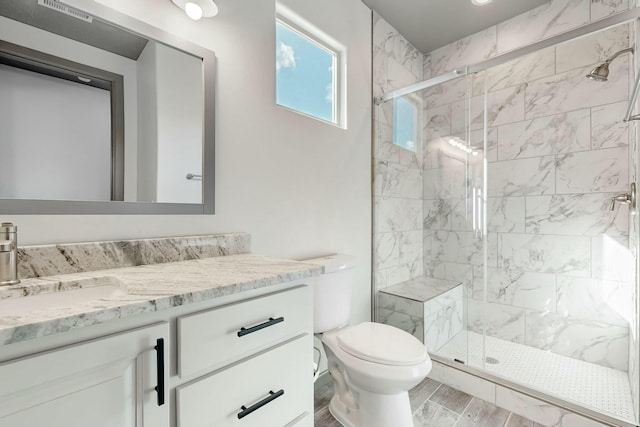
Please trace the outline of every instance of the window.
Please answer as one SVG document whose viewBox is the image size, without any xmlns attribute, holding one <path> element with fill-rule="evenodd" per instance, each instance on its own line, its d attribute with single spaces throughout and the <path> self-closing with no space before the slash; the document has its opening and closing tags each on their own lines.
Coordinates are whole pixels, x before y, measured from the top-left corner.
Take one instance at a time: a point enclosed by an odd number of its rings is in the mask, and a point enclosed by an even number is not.
<svg viewBox="0 0 640 427">
<path fill-rule="evenodd" d="M 295 28 L 288 22 L 278 19 L 276 23 L 276 104 L 283 107 L 338 125 L 340 120 L 339 101 L 339 65 L 340 55 L 338 51 L 331 48 L 302 30 Z"/>
<path fill-rule="evenodd" d="M 393 126 L 393 144 L 411 151 L 417 152 L 417 139 L 418 109 L 416 105 L 408 100 L 403 98 L 396 98 L 394 101 Z"/>
</svg>

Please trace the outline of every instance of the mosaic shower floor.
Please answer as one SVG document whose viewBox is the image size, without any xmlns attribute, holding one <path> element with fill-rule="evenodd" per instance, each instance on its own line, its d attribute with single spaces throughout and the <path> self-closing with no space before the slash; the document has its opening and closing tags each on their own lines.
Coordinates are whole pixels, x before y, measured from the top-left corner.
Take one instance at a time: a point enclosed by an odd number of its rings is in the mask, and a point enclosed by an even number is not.
<svg viewBox="0 0 640 427">
<path fill-rule="evenodd" d="M 486 359 L 492 363 L 484 363 L 484 370 L 523 385 L 566 400 L 573 401 L 594 410 L 625 420 L 634 420 L 634 414 L 628 377 L 625 372 L 555 354 L 520 344 L 491 337 L 486 337 Z M 450 359 L 458 359 L 473 367 L 482 367 L 483 335 L 474 332 L 464 331 L 454 337 L 438 351 L 436 355 Z M 467 355 L 467 348 L 471 349 Z"/>
</svg>

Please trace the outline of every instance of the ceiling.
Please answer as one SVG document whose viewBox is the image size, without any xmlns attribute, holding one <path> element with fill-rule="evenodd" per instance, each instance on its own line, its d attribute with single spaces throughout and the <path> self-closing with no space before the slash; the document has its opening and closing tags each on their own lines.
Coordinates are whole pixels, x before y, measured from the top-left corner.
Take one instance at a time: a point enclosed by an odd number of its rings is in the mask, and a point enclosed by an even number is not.
<svg viewBox="0 0 640 427">
<path fill-rule="evenodd" d="M 482 6 L 474 6 L 470 0 L 362 0 L 366 5 L 377 12 L 421 52 L 426 53 L 492 26 L 548 2 L 550 0 L 494 0 L 490 4 Z"/>
</svg>

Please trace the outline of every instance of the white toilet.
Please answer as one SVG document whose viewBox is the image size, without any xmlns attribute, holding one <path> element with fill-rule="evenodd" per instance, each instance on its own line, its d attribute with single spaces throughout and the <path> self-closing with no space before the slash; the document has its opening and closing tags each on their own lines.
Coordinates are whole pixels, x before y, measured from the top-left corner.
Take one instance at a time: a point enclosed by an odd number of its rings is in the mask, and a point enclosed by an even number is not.
<svg viewBox="0 0 640 427">
<path fill-rule="evenodd" d="M 328 360 L 328 368 L 333 380 L 335 393 L 329 405 L 330 413 L 345 427 L 414 427 L 408 392 L 425 378 L 431 369 L 432 364 L 425 347 L 418 339 L 406 332 L 388 325 L 366 322 L 348 327 L 354 278 L 355 258 L 345 255 L 334 255 L 303 261 L 325 267 L 314 290 L 314 331 L 323 344 Z"/>
</svg>

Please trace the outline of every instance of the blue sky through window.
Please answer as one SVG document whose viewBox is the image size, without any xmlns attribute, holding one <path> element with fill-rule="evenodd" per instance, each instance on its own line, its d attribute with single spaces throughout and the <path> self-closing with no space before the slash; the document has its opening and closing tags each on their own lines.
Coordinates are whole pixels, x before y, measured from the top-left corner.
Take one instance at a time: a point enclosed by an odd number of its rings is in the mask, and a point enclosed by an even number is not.
<svg viewBox="0 0 640 427">
<path fill-rule="evenodd" d="M 335 55 L 331 52 L 280 22 L 276 22 L 276 104 L 302 112 L 330 122 L 335 122 L 334 105 L 334 79 Z"/>
<path fill-rule="evenodd" d="M 393 143 L 396 145 L 412 151 L 416 152 L 417 126 L 417 107 L 412 103 L 402 98 L 397 98 L 394 100 L 393 121 Z"/>
</svg>

